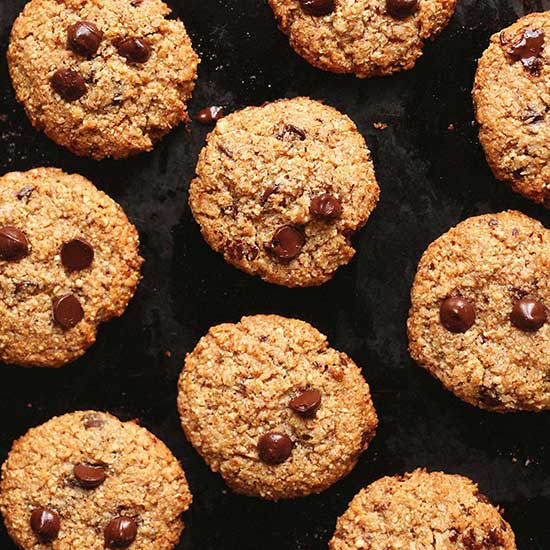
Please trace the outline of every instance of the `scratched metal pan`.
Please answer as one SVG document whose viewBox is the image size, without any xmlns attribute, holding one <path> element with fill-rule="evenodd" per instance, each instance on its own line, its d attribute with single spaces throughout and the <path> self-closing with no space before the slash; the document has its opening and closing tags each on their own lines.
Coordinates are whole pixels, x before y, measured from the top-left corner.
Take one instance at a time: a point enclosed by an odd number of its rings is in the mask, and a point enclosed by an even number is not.
<svg viewBox="0 0 550 550">
<path fill-rule="evenodd" d="M 1 61 L 0 66 L 0 172 L 49 165 L 84 174 L 122 205 L 141 233 L 145 277 L 124 317 L 102 326 L 97 342 L 81 361 L 59 370 L 29 370 L 0 365 L 0 460 L 4 460 L 13 440 L 54 415 L 82 408 L 106 409 L 125 419 L 136 418 L 168 444 L 185 468 L 195 500 L 185 516 L 186 527 L 178 550 L 325 550 L 338 518 L 358 489 L 384 475 L 408 471 L 420 466 L 466 475 L 479 482 L 482 492 L 504 508 L 506 519 L 512 524 L 521 550 L 550 549 L 550 413 L 501 415 L 487 413 L 460 402 L 411 361 L 408 354 L 405 325 L 409 301 L 409 291 L 419 257 L 428 244 L 445 230 L 468 216 L 511 208 L 519 209 L 550 226 L 550 214 L 516 195 L 492 177 L 477 140 L 470 95 L 477 60 L 492 34 L 527 12 L 550 9 L 550 0 L 459 0 L 456 15 L 438 40 L 429 46 L 413 71 L 386 78 L 363 80 L 320 72 L 297 56 L 277 29 L 271 11 L 263 0 L 168 0 L 176 15 L 184 21 L 202 60 L 197 88 L 190 106 L 193 113 L 210 104 L 222 104 L 230 111 L 276 98 L 307 95 L 324 100 L 349 115 L 357 124 L 372 150 L 381 189 L 381 202 L 356 240 L 359 252 L 349 266 L 340 269 L 332 281 L 320 288 L 291 290 L 268 285 L 229 266 L 203 242 L 186 203 L 188 187 L 207 129 L 192 123 L 190 133 L 179 127 L 151 152 L 126 161 L 97 162 L 76 157 L 33 130 L 14 98 L 5 62 L 9 28 L 26 0 L 0 0 Z M 306 320 L 327 334 L 333 346 L 347 352 L 361 365 L 372 390 L 381 423 L 377 437 L 352 474 L 321 495 L 289 502 L 267 503 L 231 494 L 183 438 L 175 405 L 177 377 L 184 357 L 211 325 L 259 312 L 272 312 Z M 0 526 L 0 549 L 15 548 Z M 385 130 L 373 128 L 373 122 L 386 122 Z"/>
</svg>

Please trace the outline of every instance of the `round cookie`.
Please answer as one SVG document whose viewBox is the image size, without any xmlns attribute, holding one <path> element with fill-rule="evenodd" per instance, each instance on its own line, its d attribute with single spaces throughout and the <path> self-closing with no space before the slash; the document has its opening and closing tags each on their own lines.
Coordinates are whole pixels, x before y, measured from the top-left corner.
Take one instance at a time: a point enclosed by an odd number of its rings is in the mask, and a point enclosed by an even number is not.
<svg viewBox="0 0 550 550">
<path fill-rule="evenodd" d="M 18 547 L 24 550 L 36 550 L 40 548 L 102 550 L 106 548 L 140 550 L 170 550 L 177 544 L 184 525 L 180 516 L 189 506 L 192 499 L 183 470 L 168 448 L 156 437 L 134 421 L 122 422 L 109 414 L 92 411 L 80 411 L 53 418 L 41 426 L 32 429 L 15 442 L 2 469 L 0 506 L 8 532 Z"/>
<path fill-rule="evenodd" d="M 129 221 L 119 205 L 81 176 L 64 174 L 60 169 L 40 168 L 23 173 L 14 171 L 0 178 L 0 313 L 3 322 L 0 332 L 0 361 L 25 366 L 59 367 L 80 357 L 95 341 L 98 325 L 114 317 L 122 315 L 139 282 L 142 259 L 139 255 L 139 239 L 136 229 Z"/>
<path fill-rule="evenodd" d="M 331 550 L 373 550 L 400 549 L 431 550 L 435 549 L 450 550 L 516 550 L 514 534 L 508 523 L 503 520 L 498 509 L 491 504 L 487 497 L 478 492 L 477 485 L 465 477 L 437 472 L 428 473 L 422 469 L 403 476 L 385 477 L 376 481 L 356 495 L 347 510 L 338 520 L 335 533 L 329 545 Z"/>
<path fill-rule="evenodd" d="M 409 347 L 412 357 L 460 398 L 482 408 L 499 412 L 550 409 L 550 231 L 537 221 L 514 210 L 495 214 L 486 214 L 465 220 L 432 243 L 422 256 L 411 293 L 412 304 L 408 321 Z"/>
<path fill-rule="evenodd" d="M 348 356 L 329 347 L 325 336 L 305 322 L 272 315 L 245 316 L 238 324 L 223 324 L 212 328 L 187 357 L 179 383 L 178 406 L 184 431 L 188 439 L 213 470 L 220 473 L 226 482 L 235 492 L 272 500 L 298 497 L 322 491 L 350 472 L 375 435 L 377 418 L 368 387 L 359 369 Z"/>
<path fill-rule="evenodd" d="M 151 149 L 155 143 L 180 122 L 187 122 L 186 104 L 193 90 L 198 60 L 184 27 L 179 20 L 165 19 L 171 10 L 160 0 L 31 0 L 15 22 L 12 30 L 8 52 L 9 69 L 18 100 L 23 104 L 33 125 L 42 130 L 52 139 L 77 154 L 99 159 L 106 157 L 120 158 Z"/>
<path fill-rule="evenodd" d="M 445 28 L 454 12 L 456 0 L 269 0 L 281 31 L 287 35 L 294 50 L 311 64 L 321 69 L 337 73 L 352 73 L 361 78 L 386 75 L 412 68 L 422 53 L 425 41 L 433 39 Z"/>
<path fill-rule="evenodd" d="M 479 139 L 485 151 L 487 160 L 496 178 L 509 183 L 513 190 L 538 203 L 550 208 L 550 151 L 548 144 L 550 133 L 548 126 L 550 119 L 550 12 L 528 14 L 503 31 L 492 36 L 490 45 L 479 61 L 473 93 L 477 121 L 479 125 Z"/>
<path fill-rule="evenodd" d="M 333 108 L 304 97 L 267 103 L 260 107 L 250 107 L 221 119 L 208 137 L 206 146 L 201 152 L 197 167 L 197 177 L 190 185 L 189 204 L 206 240 L 215 251 L 222 253 L 227 262 L 266 281 L 290 287 L 319 285 L 330 279 L 338 267 L 348 263 L 355 252 L 348 238 L 365 224 L 378 200 L 379 192 L 369 150 L 353 122 Z"/>
</svg>

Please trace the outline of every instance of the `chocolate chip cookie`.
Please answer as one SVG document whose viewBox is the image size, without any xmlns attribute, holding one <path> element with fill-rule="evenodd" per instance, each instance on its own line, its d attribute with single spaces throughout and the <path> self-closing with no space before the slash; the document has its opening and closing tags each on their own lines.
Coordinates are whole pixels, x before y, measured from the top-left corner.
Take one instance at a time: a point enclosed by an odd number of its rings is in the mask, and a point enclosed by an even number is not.
<svg viewBox="0 0 550 550">
<path fill-rule="evenodd" d="M 42 130 L 52 139 L 77 154 L 99 159 L 106 157 L 121 158 L 152 149 L 153 145 L 177 124 L 188 120 L 186 104 L 193 90 L 198 60 L 185 29 L 181 21 L 165 18 L 171 10 L 160 0 L 30 0 L 13 26 L 8 53 L 9 69 L 18 100 L 23 104 L 33 125 Z"/>
<path fill-rule="evenodd" d="M 378 200 L 379 192 L 369 150 L 353 122 L 333 108 L 304 97 L 267 103 L 260 107 L 250 107 L 221 119 L 208 137 L 207 146 L 202 150 L 197 167 L 197 177 L 190 185 L 189 204 L 206 240 L 215 251 L 222 253 L 227 262 L 269 282 L 291 287 L 320 285 L 330 279 L 338 267 L 348 263 L 355 252 L 349 240 L 352 234 L 365 224 Z"/>
<path fill-rule="evenodd" d="M 190 505 L 192 499 L 182 467 L 165 445 L 152 434 L 134 422 L 122 422 L 109 414 L 93 411 L 80 411 L 53 418 L 44 424 L 30 430 L 14 444 L 2 469 L 0 506 L 8 532 L 18 547 L 24 550 L 51 548 L 58 550 L 93 550 L 116 549 L 147 550 L 171 550 L 177 543 L 183 528 L 181 515 Z"/>
<path fill-rule="evenodd" d="M 550 113 L 550 12 L 528 14 L 506 29 L 492 36 L 490 45 L 479 61 L 473 92 L 473 96 L 479 128 L 479 137 L 489 164 L 496 178 L 509 183 L 513 190 L 550 209 L 550 152 L 548 148 Z"/>
<path fill-rule="evenodd" d="M 60 169 L 41 168 L 22 173 L 10 173 L 0 178 L 0 315 L 2 322 L 0 333 L 0 361 L 26 366 L 59 367 L 80 357 L 95 340 L 99 324 L 122 314 L 133 295 L 140 278 L 139 238 L 136 229 L 129 221 L 119 205 L 81 176 L 64 174 Z"/>
<path fill-rule="evenodd" d="M 467 402 L 485 409 L 501 412 L 520 410 L 538 411 L 550 408 L 550 231 L 537 221 L 514 210 L 495 214 L 487 214 L 467 219 L 440 237 L 428 247 L 420 262 L 411 295 L 412 303 L 408 320 L 409 346 L 412 357 L 459 397 Z"/>
<path fill-rule="evenodd" d="M 454 12 L 456 0 L 269 0 L 281 30 L 287 35 L 294 50 L 311 64 L 321 69 L 337 73 L 353 73 L 360 78 L 385 75 L 412 68 L 422 53 L 425 41 L 433 39 L 445 28 Z"/>
<path fill-rule="evenodd" d="M 397 549 L 432 550 L 516 550 L 514 533 L 507 522 L 501 517 L 499 509 L 493 506 L 487 497 L 478 492 L 477 485 L 465 477 L 437 472 L 429 473 L 421 470 L 403 476 L 387 477 L 378 480 L 358 493 L 352 501 L 348 509 L 338 520 L 335 534 L 329 544 L 330 550 L 378 550 Z"/>
<path fill-rule="evenodd" d="M 329 347 L 325 336 L 305 322 L 272 315 L 245 316 L 238 324 L 223 324 L 212 328 L 187 357 L 179 383 L 178 405 L 183 428 L 188 439 L 214 471 L 219 473 L 235 492 L 273 500 L 303 496 L 322 491 L 350 472 L 375 435 L 377 418 L 368 387 L 359 369 L 348 356 Z"/>
</svg>

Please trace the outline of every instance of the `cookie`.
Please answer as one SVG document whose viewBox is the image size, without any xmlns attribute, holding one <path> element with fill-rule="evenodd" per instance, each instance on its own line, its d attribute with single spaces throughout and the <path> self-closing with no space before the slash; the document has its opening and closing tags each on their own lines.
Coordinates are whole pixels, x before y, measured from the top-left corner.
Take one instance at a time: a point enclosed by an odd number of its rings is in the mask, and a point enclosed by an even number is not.
<svg viewBox="0 0 550 550">
<path fill-rule="evenodd" d="M 2 469 L 0 506 L 8 532 L 18 547 L 24 550 L 51 548 L 58 550 L 95 550 L 114 549 L 149 550 L 171 550 L 177 543 L 183 528 L 181 515 L 189 506 L 192 499 L 183 470 L 168 448 L 152 434 L 134 421 L 122 422 L 109 414 L 93 411 L 80 411 L 53 418 L 44 424 L 30 430 L 14 444 Z"/>
<path fill-rule="evenodd" d="M 298 497 L 322 491 L 350 472 L 375 435 L 377 416 L 371 400 L 369 388 L 359 369 L 348 356 L 329 347 L 325 336 L 305 322 L 272 315 L 245 316 L 238 324 L 223 324 L 212 328 L 187 357 L 179 382 L 178 406 L 184 431 L 188 439 L 213 470 L 220 473 L 232 490 L 238 493 L 273 500 Z"/>
<path fill-rule="evenodd" d="M 44 132 L 53 140 L 76 154 L 99 159 L 106 157 L 121 158 L 152 149 L 153 145 L 176 125 L 187 120 L 186 104 L 193 90 L 198 60 L 183 24 L 178 20 L 165 18 L 171 11 L 162 0 L 31 0 L 13 25 L 8 52 L 9 69 L 18 101 L 22 103 L 33 125 Z"/>
<path fill-rule="evenodd" d="M 288 36 L 293 49 L 315 67 L 337 73 L 352 73 L 361 78 L 386 75 L 412 68 L 422 53 L 425 41 L 433 39 L 445 28 L 454 12 L 456 0 L 269 0 L 281 31 Z"/>
<path fill-rule="evenodd" d="M 2 321 L 0 332 L 0 361 L 25 366 L 59 367 L 80 357 L 94 342 L 99 324 L 122 314 L 133 295 L 140 278 L 139 238 L 136 229 L 129 221 L 119 205 L 81 176 L 75 174 L 69 175 L 52 168 L 39 168 L 24 173 L 14 172 L 0 178 L 0 313 Z"/>
<path fill-rule="evenodd" d="M 304 97 L 267 103 L 260 107 L 250 107 L 221 119 L 207 138 L 207 145 L 201 152 L 197 167 L 197 176 L 190 185 L 189 204 L 205 239 L 214 250 L 223 254 L 226 261 L 250 274 L 258 275 L 266 281 L 290 287 L 319 285 L 330 279 L 338 267 L 348 263 L 356 252 L 348 238 L 365 224 L 378 200 L 379 192 L 369 150 L 353 122 L 333 108 Z"/>
<path fill-rule="evenodd" d="M 486 214 L 465 220 L 432 243 L 422 256 L 411 293 L 412 303 L 408 321 L 409 347 L 412 357 L 460 398 L 481 408 L 501 412 L 520 410 L 538 411 L 550 408 L 550 231 L 537 221 L 514 210 L 495 214 Z"/>
<path fill-rule="evenodd" d="M 478 492 L 477 485 L 465 477 L 438 472 L 428 473 L 422 469 L 403 476 L 385 477 L 376 481 L 356 495 L 346 512 L 338 519 L 336 531 L 329 545 L 331 550 L 378 550 L 397 549 L 432 550 L 516 550 L 514 532 L 501 516 L 498 508 L 494 507 L 486 496 Z"/>
<path fill-rule="evenodd" d="M 479 125 L 479 138 L 485 152 L 487 160 L 496 178 L 510 184 L 513 190 L 536 202 L 550 208 L 550 152 L 548 148 L 550 113 L 550 12 L 529 14 L 491 38 L 490 45 L 479 61 L 473 93 L 477 121 Z"/>
</svg>

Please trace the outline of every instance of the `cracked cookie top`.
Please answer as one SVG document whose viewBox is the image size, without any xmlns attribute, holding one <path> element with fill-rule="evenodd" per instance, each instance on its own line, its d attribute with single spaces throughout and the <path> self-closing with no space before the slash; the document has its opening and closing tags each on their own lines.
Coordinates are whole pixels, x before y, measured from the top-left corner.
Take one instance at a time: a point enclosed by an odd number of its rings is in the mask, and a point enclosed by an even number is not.
<svg viewBox="0 0 550 550">
<path fill-rule="evenodd" d="M 8 51 L 9 68 L 18 101 L 22 102 L 33 125 L 42 130 L 52 139 L 77 154 L 100 159 L 106 157 L 121 158 L 148 150 L 173 127 L 182 121 L 187 121 L 186 104 L 194 87 L 198 58 L 181 21 L 165 18 L 171 11 L 161 0 L 31 0 L 14 23 Z"/>
<path fill-rule="evenodd" d="M 319 285 L 329 280 L 338 267 L 348 263 L 355 253 L 349 238 L 365 224 L 377 202 L 379 194 L 370 153 L 363 138 L 351 120 L 333 108 L 303 96 L 247 108 L 219 120 L 199 158 L 196 177 L 190 185 L 189 204 L 207 242 L 231 264 L 266 281 L 291 287 Z"/>
</svg>

